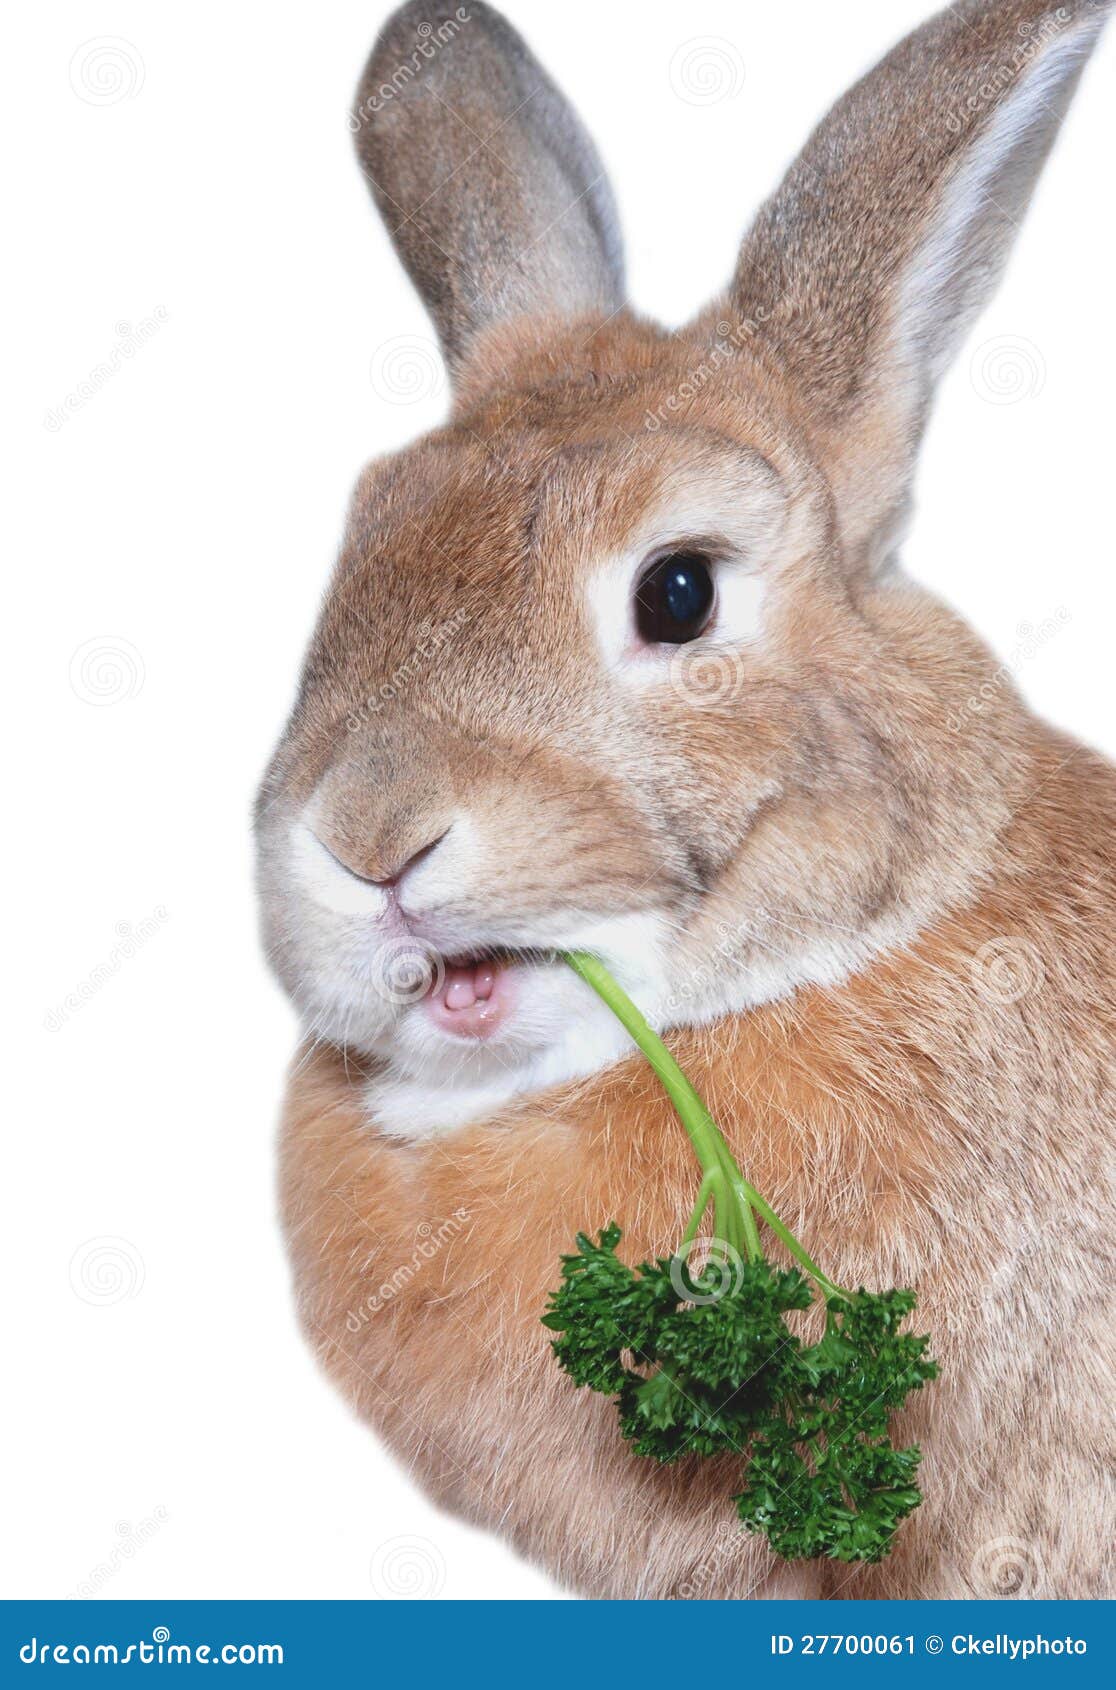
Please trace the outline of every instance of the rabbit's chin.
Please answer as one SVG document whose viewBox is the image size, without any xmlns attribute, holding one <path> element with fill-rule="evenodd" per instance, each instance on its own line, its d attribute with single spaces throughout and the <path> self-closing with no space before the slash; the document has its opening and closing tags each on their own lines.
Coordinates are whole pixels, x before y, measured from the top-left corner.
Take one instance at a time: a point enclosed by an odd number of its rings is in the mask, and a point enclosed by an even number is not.
<svg viewBox="0 0 1116 1690">
<path fill-rule="evenodd" d="M 630 1042 L 613 1015 L 558 960 L 450 965 L 433 990 L 403 1011 L 379 1053 L 383 1066 L 366 1092 L 370 1117 L 383 1133 L 412 1140 L 429 1137 L 492 1114 L 518 1096 L 596 1072 L 630 1051 Z"/>
</svg>

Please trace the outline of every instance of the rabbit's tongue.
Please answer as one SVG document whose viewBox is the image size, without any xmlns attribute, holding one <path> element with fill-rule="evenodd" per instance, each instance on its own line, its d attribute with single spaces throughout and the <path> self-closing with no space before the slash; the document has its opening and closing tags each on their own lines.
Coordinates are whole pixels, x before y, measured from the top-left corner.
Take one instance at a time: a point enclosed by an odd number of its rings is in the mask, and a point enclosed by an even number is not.
<svg viewBox="0 0 1116 1690">
<path fill-rule="evenodd" d="M 424 1005 L 434 1021 L 442 1030 L 469 1038 L 484 1038 L 493 1033 L 506 1017 L 510 1007 L 510 990 L 506 978 L 508 970 L 498 962 L 487 961 L 474 964 L 446 966 L 444 977 L 424 999 Z"/>
</svg>

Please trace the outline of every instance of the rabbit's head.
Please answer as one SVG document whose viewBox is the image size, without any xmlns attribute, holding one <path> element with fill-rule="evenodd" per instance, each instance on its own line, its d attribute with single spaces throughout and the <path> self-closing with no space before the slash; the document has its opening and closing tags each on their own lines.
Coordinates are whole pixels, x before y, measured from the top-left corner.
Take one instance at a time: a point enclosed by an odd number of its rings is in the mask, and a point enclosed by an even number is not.
<svg viewBox="0 0 1116 1690">
<path fill-rule="evenodd" d="M 290 721 L 259 798 L 258 825 L 265 938 L 310 1031 L 360 1052 L 376 1074 L 374 1111 L 387 1129 L 422 1134 L 612 1059 L 622 1042 L 610 1016 L 555 955 L 564 948 L 596 950 L 660 1027 L 704 1021 L 845 973 L 955 903 L 984 871 L 1024 756 L 1025 718 L 1005 687 L 994 702 L 997 731 L 958 734 L 956 710 L 987 664 L 977 641 L 896 566 L 914 458 L 937 380 L 997 280 L 1023 209 L 1107 8 L 1087 0 L 963 0 L 896 47 L 826 118 L 746 236 L 732 286 L 689 326 L 669 333 L 626 309 L 617 218 L 601 162 L 573 112 L 506 21 L 477 0 L 450 12 L 421 0 L 392 16 L 372 53 L 352 117 L 361 164 L 401 256 L 434 318 L 455 385 L 448 425 L 363 475 Z"/>
</svg>

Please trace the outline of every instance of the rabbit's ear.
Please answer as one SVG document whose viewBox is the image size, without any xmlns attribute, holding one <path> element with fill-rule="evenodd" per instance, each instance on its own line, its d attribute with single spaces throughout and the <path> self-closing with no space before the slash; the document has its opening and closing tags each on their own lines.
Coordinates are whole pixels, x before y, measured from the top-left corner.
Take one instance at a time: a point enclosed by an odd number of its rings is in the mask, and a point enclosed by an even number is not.
<svg viewBox="0 0 1116 1690">
<path fill-rule="evenodd" d="M 363 76 L 351 121 L 361 166 L 403 262 L 429 308 L 449 361 L 459 362 L 475 336 L 491 324 L 514 317 L 547 315 L 607 317 L 623 303 L 623 264 L 614 201 L 598 154 L 571 107 L 503 17 L 479 0 L 452 9 L 448 1 L 413 0 L 392 14 L 379 36 Z"/>
<path fill-rule="evenodd" d="M 851 563 L 868 570 L 884 562 L 907 495 L 914 455 L 935 385 L 997 284 L 1025 207 L 1109 7 L 1109 0 L 1067 0 L 1056 8 L 1041 0 L 960 0 L 903 41 L 838 103 L 818 128 L 743 242 L 731 296 L 743 330 L 771 347 L 801 400 L 803 418 L 818 438 L 835 486 Z"/>
</svg>

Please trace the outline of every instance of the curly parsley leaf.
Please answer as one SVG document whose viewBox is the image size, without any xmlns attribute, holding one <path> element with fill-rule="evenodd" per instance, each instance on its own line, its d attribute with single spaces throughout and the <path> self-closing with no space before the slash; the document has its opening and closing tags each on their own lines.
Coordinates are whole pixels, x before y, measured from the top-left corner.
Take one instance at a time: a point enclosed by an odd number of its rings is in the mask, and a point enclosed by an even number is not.
<svg viewBox="0 0 1116 1690">
<path fill-rule="evenodd" d="M 938 1373 L 925 1336 L 902 1330 L 916 1302 L 909 1289 L 848 1293 L 832 1283 L 738 1167 L 721 1132 L 662 1042 L 597 959 L 577 954 L 566 958 L 621 1019 L 662 1080 L 695 1149 L 703 1175 L 693 1216 L 675 1255 L 631 1268 L 616 1255 L 622 1232 L 614 1222 L 593 1239 L 579 1233 L 575 1253 L 562 1257 L 561 1280 L 544 1316 L 556 1358 L 575 1383 L 613 1398 L 623 1435 L 637 1454 L 669 1464 L 683 1456 L 738 1455 L 743 1467 L 743 1485 L 735 1499 L 740 1520 L 783 1557 L 875 1562 L 889 1552 L 896 1529 L 919 1503 L 917 1447 L 896 1448 L 890 1438 L 890 1416 Z M 706 1266 L 692 1273 L 688 1256 L 704 1216 L 712 1208 L 715 1240 Z M 766 1224 L 800 1267 L 778 1268 L 764 1257 L 757 1222 Z M 825 1333 L 807 1344 L 793 1316 L 816 1307 L 815 1286 L 825 1307 Z"/>
</svg>

